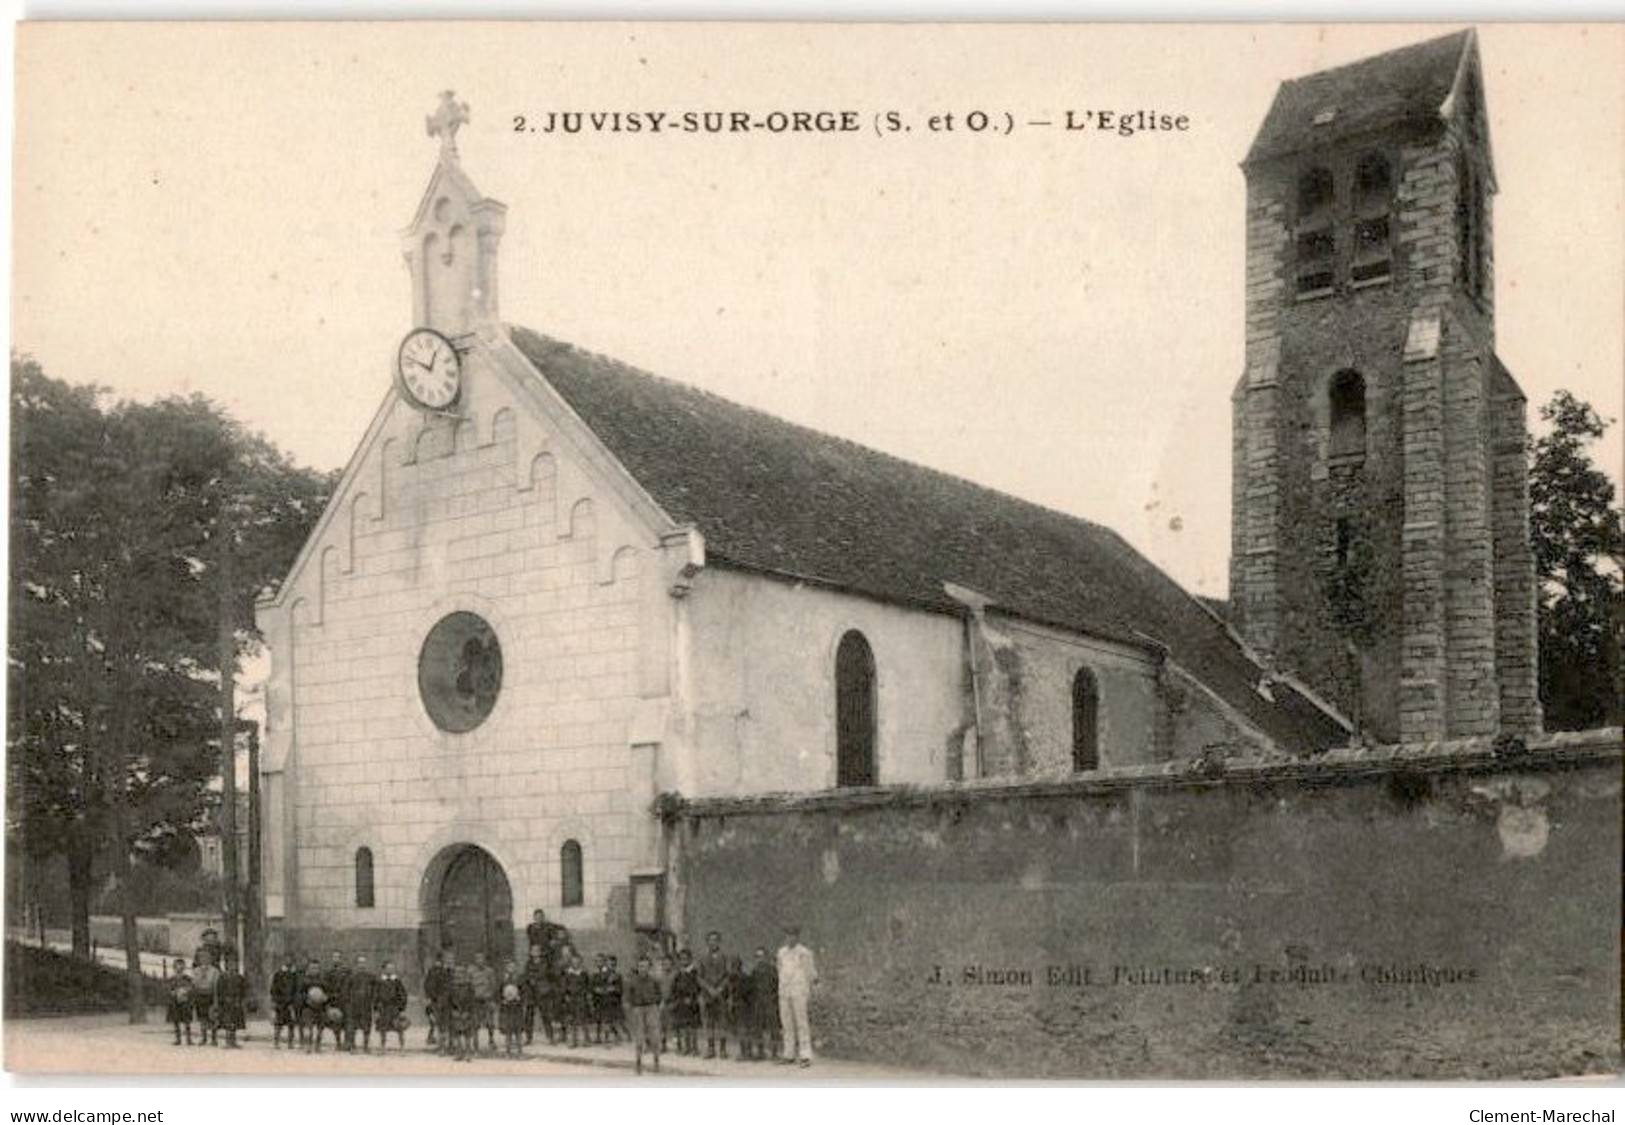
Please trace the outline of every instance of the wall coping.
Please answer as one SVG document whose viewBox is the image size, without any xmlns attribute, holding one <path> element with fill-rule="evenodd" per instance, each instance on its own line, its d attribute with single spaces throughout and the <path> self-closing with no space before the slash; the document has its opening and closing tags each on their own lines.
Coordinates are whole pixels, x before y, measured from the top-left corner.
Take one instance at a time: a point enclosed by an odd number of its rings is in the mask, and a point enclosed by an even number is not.
<svg viewBox="0 0 1625 1125">
<path fill-rule="evenodd" d="M 1392 745 L 1340 747 L 1309 758 L 1264 757 L 1201 758 L 1133 766 L 1112 767 L 1082 775 L 1048 778 L 989 778 L 924 785 L 904 785 L 695 798 L 666 793 L 656 801 L 656 811 L 666 818 L 691 819 L 801 811 L 861 809 L 965 802 L 1027 796 L 1067 796 L 1129 791 L 1287 783 L 1309 786 L 1347 784 L 1403 773 L 1441 774 L 1558 771 L 1625 759 L 1621 727 L 1545 734 L 1524 744 L 1486 737 Z"/>
</svg>

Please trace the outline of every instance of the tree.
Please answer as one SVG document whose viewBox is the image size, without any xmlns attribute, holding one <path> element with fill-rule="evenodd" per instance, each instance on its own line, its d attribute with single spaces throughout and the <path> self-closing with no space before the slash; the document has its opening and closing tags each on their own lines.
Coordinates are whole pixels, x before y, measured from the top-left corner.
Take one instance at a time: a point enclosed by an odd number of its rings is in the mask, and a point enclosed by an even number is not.
<svg viewBox="0 0 1625 1125">
<path fill-rule="evenodd" d="M 1625 614 L 1625 529 L 1612 482 L 1592 461 L 1589 446 L 1603 437 L 1609 424 L 1589 404 L 1560 389 L 1540 411 L 1551 432 L 1533 442 L 1533 462 L 1530 477 L 1532 542 L 1539 582 L 1540 692 L 1549 729 L 1580 729 L 1621 723 L 1622 701 L 1620 650 Z"/>
<path fill-rule="evenodd" d="M 96 855 L 105 854 L 120 885 L 129 885 L 131 853 L 162 849 L 166 836 L 197 821 L 220 755 L 220 731 L 236 719 L 219 713 L 220 685 L 231 681 L 239 653 L 254 642 L 251 601 L 287 564 L 319 512 L 331 478 L 297 468 L 263 438 L 248 434 L 202 396 L 103 406 L 105 391 L 51 380 L 31 359 L 12 357 L 13 497 L 9 666 L 8 767 L 11 771 L 10 829 L 31 856 L 61 850 L 68 856 L 75 949 L 88 951 L 89 875 Z M 132 980 L 140 978 L 133 902 L 125 895 L 124 934 Z M 137 986 L 132 989 L 132 1018 L 143 1017 Z"/>
</svg>

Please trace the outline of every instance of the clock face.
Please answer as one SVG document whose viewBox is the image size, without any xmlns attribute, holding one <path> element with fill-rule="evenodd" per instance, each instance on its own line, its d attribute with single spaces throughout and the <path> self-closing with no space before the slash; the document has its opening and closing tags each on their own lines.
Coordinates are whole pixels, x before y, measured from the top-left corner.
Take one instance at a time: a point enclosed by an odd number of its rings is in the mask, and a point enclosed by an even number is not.
<svg viewBox="0 0 1625 1125">
<path fill-rule="evenodd" d="M 448 339 L 432 329 L 420 328 L 409 333 L 402 342 L 397 357 L 397 375 L 404 390 L 417 405 L 432 410 L 446 410 L 458 400 L 461 386 L 461 360 Z"/>
</svg>

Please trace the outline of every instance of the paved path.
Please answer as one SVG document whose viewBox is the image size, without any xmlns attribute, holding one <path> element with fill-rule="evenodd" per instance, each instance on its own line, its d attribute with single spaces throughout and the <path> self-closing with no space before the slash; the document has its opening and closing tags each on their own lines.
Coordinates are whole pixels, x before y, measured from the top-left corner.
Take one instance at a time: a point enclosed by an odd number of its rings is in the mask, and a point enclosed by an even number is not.
<svg viewBox="0 0 1625 1125">
<path fill-rule="evenodd" d="M 266 1074 L 295 1076 L 364 1077 L 395 1075 L 444 1075 L 478 1079 L 495 1076 L 622 1082 L 634 1078 L 632 1051 L 627 1045 L 591 1046 L 573 1049 L 533 1044 L 518 1059 L 506 1058 L 499 1053 L 460 1063 L 423 1050 L 421 1023 L 408 1032 L 408 1050 L 348 1054 L 325 1050 L 319 1055 L 273 1048 L 269 1023 L 252 1022 L 241 1049 L 172 1046 L 172 1030 L 161 1022 L 162 1012 L 155 1009 L 151 1023 L 131 1026 L 123 1014 L 5 1020 L 4 1028 L 5 1068 L 22 1073 Z M 662 1057 L 662 1080 L 709 1079 L 734 1084 L 832 1081 L 921 1084 L 939 1080 L 937 1076 L 885 1067 L 823 1059 L 807 1070 L 768 1062 L 667 1057 Z"/>
</svg>

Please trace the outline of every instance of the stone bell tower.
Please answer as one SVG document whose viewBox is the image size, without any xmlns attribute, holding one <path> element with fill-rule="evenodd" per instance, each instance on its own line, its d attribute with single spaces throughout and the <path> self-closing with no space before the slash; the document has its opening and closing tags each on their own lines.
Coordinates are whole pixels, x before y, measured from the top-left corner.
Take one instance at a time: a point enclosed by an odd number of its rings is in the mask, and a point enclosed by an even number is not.
<svg viewBox="0 0 1625 1125">
<path fill-rule="evenodd" d="M 1264 662 L 1307 683 L 1353 719 L 1367 740 L 1388 742 L 1538 730 L 1534 565 L 1530 546 L 1524 395 L 1495 354 L 1490 204 L 1495 185 L 1476 36 L 1468 30 L 1282 84 L 1242 166 L 1247 180 L 1246 369 L 1233 394 L 1233 503 L 1231 601 L 1236 625 Z"/>
<path fill-rule="evenodd" d="M 402 235 L 404 257 L 412 279 L 412 321 L 415 326 L 432 327 L 453 338 L 499 321 L 497 253 L 505 225 L 506 205 L 482 196 L 461 168 L 455 137 L 459 128 L 469 120 L 468 104 L 456 101 L 453 91 L 444 91 L 437 112 L 426 119 L 427 134 L 440 140 L 439 159 L 414 216 Z"/>
</svg>

